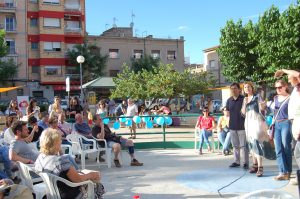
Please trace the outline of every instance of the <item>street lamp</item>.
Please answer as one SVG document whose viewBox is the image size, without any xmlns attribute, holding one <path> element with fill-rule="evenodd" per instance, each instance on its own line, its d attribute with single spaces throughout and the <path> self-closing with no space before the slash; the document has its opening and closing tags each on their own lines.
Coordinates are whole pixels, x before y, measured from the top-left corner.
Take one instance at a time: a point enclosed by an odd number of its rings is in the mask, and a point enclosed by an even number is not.
<svg viewBox="0 0 300 199">
<path fill-rule="evenodd" d="M 77 60 L 77 61 L 80 65 L 80 84 L 81 92 L 80 96 L 81 102 L 82 103 L 84 98 L 83 97 L 82 79 L 82 64 L 85 60 L 85 58 L 81 55 L 79 55 L 76 60 Z"/>
</svg>

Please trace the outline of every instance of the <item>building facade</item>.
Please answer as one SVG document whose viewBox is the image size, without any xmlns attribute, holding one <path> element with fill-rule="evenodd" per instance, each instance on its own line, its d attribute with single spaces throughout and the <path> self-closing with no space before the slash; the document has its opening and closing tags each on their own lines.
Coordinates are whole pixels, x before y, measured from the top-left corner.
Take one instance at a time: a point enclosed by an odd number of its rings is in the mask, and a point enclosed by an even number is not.
<svg viewBox="0 0 300 199">
<path fill-rule="evenodd" d="M 71 91 L 78 93 L 80 88 L 79 74 L 76 69 L 76 66 L 72 66 L 69 62 L 66 53 L 67 49 L 71 49 L 76 44 L 82 44 L 84 39 L 85 31 L 85 0 L 28 0 L 24 1 L 8 0 L 0 0 L 1 4 L 11 12 L 7 13 L 1 12 L 1 16 L 0 20 L 5 22 L 6 40 L 9 45 L 9 50 L 15 48 L 15 53 L 16 61 L 19 65 L 18 71 L 18 75 L 15 80 L 17 85 L 27 85 L 14 94 L 23 95 L 27 95 L 37 97 L 53 98 L 54 95 L 65 95 L 65 79 L 70 73 L 72 78 L 71 81 Z M 15 31 L 8 32 L 7 29 L 15 29 Z M 7 23 L 11 23 L 13 25 L 6 25 Z"/>
<path fill-rule="evenodd" d="M 229 83 L 225 78 L 223 74 L 222 73 L 223 67 L 224 67 L 220 61 L 217 51 L 217 48 L 218 50 L 219 46 L 213 46 L 215 47 L 208 48 L 203 50 L 204 54 L 204 70 L 212 74 L 216 79 L 216 87 L 220 87 L 227 86 Z M 212 92 L 212 98 L 215 99 L 222 99 L 221 96 L 221 91 L 217 91 L 219 90 Z"/>
<path fill-rule="evenodd" d="M 87 37 L 89 43 L 95 45 L 100 48 L 100 53 L 103 55 L 108 55 L 108 62 L 105 71 L 105 75 L 112 77 L 116 76 L 121 70 L 124 63 L 131 66 L 132 59 L 141 59 L 143 56 L 148 55 L 152 56 L 154 58 L 159 58 L 162 63 L 167 64 L 173 64 L 176 71 L 184 71 L 184 38 L 180 36 L 180 39 L 167 39 L 155 38 L 151 35 L 144 37 L 133 37 L 133 27 L 114 27 L 104 32 L 99 36 L 91 35 Z"/>
</svg>

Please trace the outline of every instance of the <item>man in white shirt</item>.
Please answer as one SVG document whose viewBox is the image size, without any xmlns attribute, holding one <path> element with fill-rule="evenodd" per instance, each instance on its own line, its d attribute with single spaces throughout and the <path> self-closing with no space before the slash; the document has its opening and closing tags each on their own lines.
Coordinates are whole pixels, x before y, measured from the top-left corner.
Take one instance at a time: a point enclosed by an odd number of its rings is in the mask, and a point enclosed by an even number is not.
<svg viewBox="0 0 300 199">
<path fill-rule="evenodd" d="M 131 98 L 130 98 L 127 100 L 128 104 L 126 115 L 127 116 L 132 117 L 138 115 L 138 110 L 137 106 L 136 106 Z M 132 125 L 128 128 L 130 128 L 130 132 L 131 136 L 130 138 L 135 139 L 136 137 L 136 126 L 135 122 L 131 119 L 132 121 Z"/>
</svg>

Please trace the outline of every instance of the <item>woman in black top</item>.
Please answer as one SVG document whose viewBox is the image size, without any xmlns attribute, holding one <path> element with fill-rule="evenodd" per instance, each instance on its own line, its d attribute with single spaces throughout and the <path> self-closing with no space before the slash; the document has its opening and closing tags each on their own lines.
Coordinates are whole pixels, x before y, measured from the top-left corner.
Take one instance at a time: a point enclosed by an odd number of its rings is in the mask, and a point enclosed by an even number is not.
<svg viewBox="0 0 300 199">
<path fill-rule="evenodd" d="M 70 119 L 75 119 L 75 115 L 78 113 L 82 114 L 83 113 L 83 109 L 79 102 L 78 98 L 74 97 L 72 97 L 69 104 L 69 108 L 67 110 L 67 116 L 68 114 Z"/>
</svg>

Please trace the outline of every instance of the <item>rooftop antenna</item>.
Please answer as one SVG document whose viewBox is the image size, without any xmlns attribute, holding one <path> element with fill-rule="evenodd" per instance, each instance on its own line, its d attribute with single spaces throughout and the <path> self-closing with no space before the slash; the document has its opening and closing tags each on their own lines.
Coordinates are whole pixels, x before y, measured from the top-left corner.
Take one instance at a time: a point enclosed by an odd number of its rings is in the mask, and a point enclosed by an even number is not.
<svg viewBox="0 0 300 199">
<path fill-rule="evenodd" d="M 132 10 L 131 18 L 132 22 L 131 20 L 130 27 L 133 28 L 134 26 L 134 21 L 133 21 L 135 17 L 135 15 Z"/>
<path fill-rule="evenodd" d="M 117 27 L 116 22 L 117 21 L 118 21 L 116 17 L 114 17 L 113 20 L 113 27 L 116 28 Z"/>
<path fill-rule="evenodd" d="M 105 25 L 105 29 L 107 30 L 109 25 L 107 22 Z"/>
<path fill-rule="evenodd" d="M 137 37 L 138 36 L 137 31 L 138 33 L 138 29 L 135 29 L 135 37 Z"/>
</svg>

